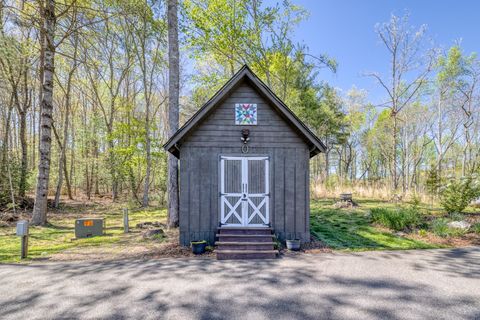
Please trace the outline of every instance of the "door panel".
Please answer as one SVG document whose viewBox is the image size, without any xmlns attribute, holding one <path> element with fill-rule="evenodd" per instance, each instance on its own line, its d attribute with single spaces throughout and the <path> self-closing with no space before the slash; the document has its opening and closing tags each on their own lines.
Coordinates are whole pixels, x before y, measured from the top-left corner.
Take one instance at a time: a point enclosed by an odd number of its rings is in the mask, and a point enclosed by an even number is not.
<svg viewBox="0 0 480 320">
<path fill-rule="evenodd" d="M 243 223 L 242 212 L 242 205 L 243 205 L 241 196 L 226 196 L 222 202 L 222 206 L 225 213 L 224 218 L 224 223 L 229 224 L 236 225 L 236 224 L 240 225 Z"/>
<path fill-rule="evenodd" d="M 266 160 L 253 160 L 247 159 L 248 167 L 248 193 L 253 194 L 265 194 L 266 192 L 265 170 L 266 164 Z"/>
<path fill-rule="evenodd" d="M 221 190 L 220 194 L 221 210 L 221 223 L 234 226 L 264 226 L 269 224 L 269 163 L 267 157 L 221 157 L 220 163 L 221 177 Z"/>
<path fill-rule="evenodd" d="M 223 193 L 235 193 L 240 194 L 242 191 L 242 160 L 225 160 L 224 163 L 225 187 Z"/>
</svg>

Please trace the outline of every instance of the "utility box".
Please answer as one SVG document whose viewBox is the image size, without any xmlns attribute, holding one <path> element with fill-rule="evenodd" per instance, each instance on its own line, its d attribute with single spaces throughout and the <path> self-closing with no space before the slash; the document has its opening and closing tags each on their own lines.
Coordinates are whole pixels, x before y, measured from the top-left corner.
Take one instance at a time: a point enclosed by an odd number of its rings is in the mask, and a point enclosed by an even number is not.
<svg viewBox="0 0 480 320">
<path fill-rule="evenodd" d="M 29 222 L 25 220 L 20 220 L 22 221 L 18 221 L 16 227 L 16 235 L 19 236 L 27 236 L 28 234 L 29 226 Z"/>
<path fill-rule="evenodd" d="M 100 236 L 104 235 L 104 218 L 82 218 L 76 220 L 75 225 L 75 238 L 87 238 L 96 236 Z"/>
</svg>

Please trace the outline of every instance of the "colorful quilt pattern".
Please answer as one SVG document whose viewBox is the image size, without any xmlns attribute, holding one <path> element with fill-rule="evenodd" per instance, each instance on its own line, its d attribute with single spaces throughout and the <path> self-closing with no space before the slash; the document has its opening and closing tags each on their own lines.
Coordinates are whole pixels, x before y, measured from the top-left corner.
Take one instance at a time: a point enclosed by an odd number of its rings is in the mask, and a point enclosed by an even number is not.
<svg viewBox="0 0 480 320">
<path fill-rule="evenodd" d="M 256 125 L 257 123 L 257 105 L 255 104 L 236 104 L 235 107 L 235 124 L 238 125 Z"/>
</svg>

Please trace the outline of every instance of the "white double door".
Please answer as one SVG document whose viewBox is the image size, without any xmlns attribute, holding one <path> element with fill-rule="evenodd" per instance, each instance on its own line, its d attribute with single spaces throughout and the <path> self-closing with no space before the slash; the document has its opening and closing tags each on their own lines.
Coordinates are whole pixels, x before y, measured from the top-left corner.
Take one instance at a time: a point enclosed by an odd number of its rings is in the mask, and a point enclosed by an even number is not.
<svg viewBox="0 0 480 320">
<path fill-rule="evenodd" d="M 221 215 L 221 224 L 228 226 L 264 226 L 270 224 L 269 215 L 269 161 L 268 157 L 249 157 L 221 156 L 220 163 L 220 193 Z"/>
</svg>

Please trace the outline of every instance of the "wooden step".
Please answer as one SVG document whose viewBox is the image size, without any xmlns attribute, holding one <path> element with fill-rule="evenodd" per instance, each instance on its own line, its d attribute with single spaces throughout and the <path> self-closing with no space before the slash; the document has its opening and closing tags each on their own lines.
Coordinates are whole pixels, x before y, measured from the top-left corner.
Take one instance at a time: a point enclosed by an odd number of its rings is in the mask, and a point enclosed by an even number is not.
<svg viewBox="0 0 480 320">
<path fill-rule="evenodd" d="M 272 234 L 263 235 L 263 234 L 258 235 L 256 234 L 250 235 L 252 234 L 217 234 L 216 236 L 219 240 L 221 242 L 272 242 L 275 236 Z"/>
<path fill-rule="evenodd" d="M 218 260 L 235 259 L 276 259 L 278 252 L 277 250 L 240 250 L 242 251 L 234 250 L 216 250 Z"/>
<path fill-rule="evenodd" d="M 273 250 L 274 248 L 275 243 L 273 242 L 228 242 L 218 241 L 220 242 L 216 242 L 217 248 L 217 250 L 255 250 L 259 251 L 266 250 Z"/>
<path fill-rule="evenodd" d="M 257 234 L 261 235 L 263 234 L 268 235 L 272 234 L 273 229 L 269 227 L 255 228 L 257 227 L 222 227 L 218 229 L 218 233 L 221 234 Z"/>
</svg>

